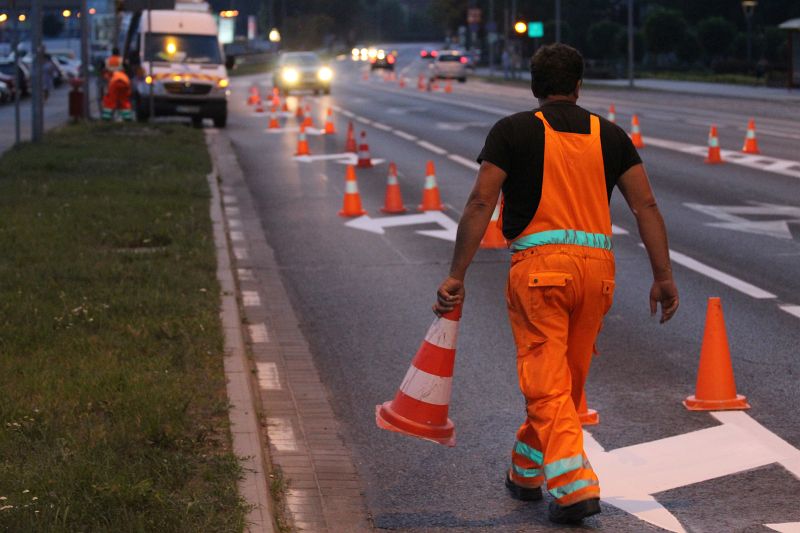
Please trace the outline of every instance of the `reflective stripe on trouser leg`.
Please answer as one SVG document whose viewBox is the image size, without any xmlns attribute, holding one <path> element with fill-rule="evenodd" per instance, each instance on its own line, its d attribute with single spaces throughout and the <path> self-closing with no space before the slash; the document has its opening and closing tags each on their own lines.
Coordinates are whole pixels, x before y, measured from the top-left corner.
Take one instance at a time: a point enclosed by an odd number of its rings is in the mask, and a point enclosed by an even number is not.
<svg viewBox="0 0 800 533">
<path fill-rule="evenodd" d="M 542 468 L 543 455 L 542 452 L 520 440 L 517 440 L 512 451 L 512 463 L 510 471 L 511 478 L 514 483 L 520 486 L 529 487 L 538 487 L 542 485 L 544 481 L 544 474 Z M 523 425 L 518 432 L 518 438 L 528 438 L 525 440 L 531 440 L 531 433 L 526 430 L 527 423 Z M 532 439 L 535 440 L 535 434 Z"/>
<path fill-rule="evenodd" d="M 114 110 L 109 108 L 103 107 L 101 111 L 101 119 L 104 120 L 110 120 L 112 119 Z"/>
</svg>

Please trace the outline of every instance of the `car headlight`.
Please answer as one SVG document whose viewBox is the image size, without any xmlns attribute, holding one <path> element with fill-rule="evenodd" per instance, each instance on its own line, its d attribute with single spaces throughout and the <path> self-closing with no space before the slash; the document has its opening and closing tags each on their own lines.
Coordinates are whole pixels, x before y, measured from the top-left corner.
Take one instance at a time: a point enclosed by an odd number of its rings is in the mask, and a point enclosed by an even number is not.
<svg viewBox="0 0 800 533">
<path fill-rule="evenodd" d="M 332 79 L 333 75 L 333 70 L 328 67 L 321 67 L 318 72 L 318 78 L 322 81 L 329 81 Z"/>
<path fill-rule="evenodd" d="M 292 68 L 284 68 L 281 75 L 283 80 L 288 83 L 296 83 L 299 78 L 299 73 L 296 69 Z"/>
<path fill-rule="evenodd" d="M 225 78 L 222 78 L 218 80 L 217 85 L 220 88 L 227 88 L 229 85 L 229 80 Z"/>
</svg>

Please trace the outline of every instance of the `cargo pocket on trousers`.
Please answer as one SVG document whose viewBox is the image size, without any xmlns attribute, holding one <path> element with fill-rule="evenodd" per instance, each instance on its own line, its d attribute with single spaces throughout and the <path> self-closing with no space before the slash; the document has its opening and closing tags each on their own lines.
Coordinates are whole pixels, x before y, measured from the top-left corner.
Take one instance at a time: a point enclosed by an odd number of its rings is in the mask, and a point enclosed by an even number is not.
<svg viewBox="0 0 800 533">
<path fill-rule="evenodd" d="M 568 283 L 572 281 L 572 275 L 567 273 L 550 271 L 548 272 L 540 272 L 530 273 L 528 283 L 530 299 L 529 300 L 531 316 L 534 318 L 543 318 L 558 313 L 560 308 L 556 303 L 562 303 L 566 295 L 566 290 Z"/>
<path fill-rule="evenodd" d="M 615 280 L 602 280 L 602 287 L 603 309 L 603 315 L 607 314 L 611 307 L 612 307 L 615 287 Z"/>
</svg>

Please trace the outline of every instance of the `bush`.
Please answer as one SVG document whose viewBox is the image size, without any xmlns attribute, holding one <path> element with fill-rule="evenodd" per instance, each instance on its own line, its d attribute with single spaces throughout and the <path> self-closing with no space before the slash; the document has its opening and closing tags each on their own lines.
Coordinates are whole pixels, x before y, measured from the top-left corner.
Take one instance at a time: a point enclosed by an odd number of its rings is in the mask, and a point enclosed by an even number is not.
<svg viewBox="0 0 800 533">
<path fill-rule="evenodd" d="M 732 45 L 737 33 L 737 29 L 733 23 L 721 17 L 715 16 L 704 19 L 697 24 L 697 37 L 705 52 L 708 58 L 713 60 L 725 57 L 730 53 Z"/>
<path fill-rule="evenodd" d="M 587 46 L 586 55 L 592 58 L 608 60 L 618 58 L 620 54 L 616 44 L 620 34 L 624 34 L 627 40 L 627 34 L 624 28 L 620 24 L 606 20 L 602 20 L 593 24 L 588 28 L 587 35 Z"/>
<path fill-rule="evenodd" d="M 644 38 L 647 51 L 657 55 L 664 54 L 669 54 L 676 51 L 678 43 L 682 41 L 685 35 L 687 24 L 680 12 L 672 10 L 657 8 L 650 13 L 647 17 L 644 24 Z"/>
</svg>

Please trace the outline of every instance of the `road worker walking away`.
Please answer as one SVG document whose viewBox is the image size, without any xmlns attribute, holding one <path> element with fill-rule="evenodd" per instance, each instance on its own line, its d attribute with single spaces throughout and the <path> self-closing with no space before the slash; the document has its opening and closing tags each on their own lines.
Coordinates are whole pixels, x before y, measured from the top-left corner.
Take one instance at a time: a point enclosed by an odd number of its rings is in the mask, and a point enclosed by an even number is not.
<svg viewBox="0 0 800 533">
<path fill-rule="evenodd" d="M 640 235 L 648 254 L 654 278 L 649 298 L 651 315 L 661 306 L 661 323 L 668 321 L 678 309 L 678 295 L 671 271 L 666 231 L 642 162 L 626 133 L 614 124 L 575 105 L 581 88 L 584 61 L 578 50 L 560 43 L 541 47 L 531 60 L 532 90 L 540 105 L 537 109 L 508 116 L 494 124 L 477 162 L 482 163 L 459 225 L 450 272 L 438 290 L 434 311 L 440 315 L 464 300 L 464 277 L 494 211 L 501 188 L 503 193 L 502 230 L 513 251 L 507 285 L 507 306 L 516 346 L 519 386 L 526 400 L 526 419 L 518 430 L 505 483 L 513 498 L 540 501 L 544 484 L 552 497 L 548 516 L 554 523 L 578 523 L 584 518 L 600 512 L 600 484 L 583 450 L 583 436 L 576 408 L 580 404 L 597 334 L 614 298 L 615 272 L 609 202 L 614 187 L 619 187 L 637 221 Z"/>
<path fill-rule="evenodd" d="M 131 91 L 131 84 L 129 78 L 122 68 L 122 59 L 117 48 L 113 48 L 112 55 L 106 59 L 104 76 L 107 81 L 107 85 L 105 94 L 103 98 L 101 116 L 102 120 L 111 121 L 114 117 L 114 112 L 118 110 L 121 118 L 126 121 L 132 120 L 133 116 L 130 103 Z"/>
</svg>

